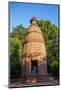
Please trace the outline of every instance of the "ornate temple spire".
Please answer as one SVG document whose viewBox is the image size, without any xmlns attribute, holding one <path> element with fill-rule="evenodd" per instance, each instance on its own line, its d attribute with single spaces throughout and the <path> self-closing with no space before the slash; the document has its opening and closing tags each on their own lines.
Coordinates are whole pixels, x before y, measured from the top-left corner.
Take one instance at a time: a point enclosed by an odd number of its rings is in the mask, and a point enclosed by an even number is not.
<svg viewBox="0 0 61 90">
<path fill-rule="evenodd" d="M 32 17 L 30 21 L 31 24 L 30 27 L 25 35 L 24 42 L 23 51 L 22 56 L 23 54 L 22 63 L 22 75 L 25 76 L 23 75 L 29 76 L 29 74 L 32 78 L 32 75 L 37 75 L 38 78 L 38 75 L 41 75 L 39 76 L 43 75 L 45 75 L 43 76 L 47 75 L 47 71 L 46 60 L 46 49 L 43 36 L 42 31 L 41 32 L 39 25 L 38 27 L 38 22 L 36 18 L 37 17 Z M 37 80 L 37 78 L 35 79 Z M 40 77 L 39 78 L 40 80 Z"/>
</svg>

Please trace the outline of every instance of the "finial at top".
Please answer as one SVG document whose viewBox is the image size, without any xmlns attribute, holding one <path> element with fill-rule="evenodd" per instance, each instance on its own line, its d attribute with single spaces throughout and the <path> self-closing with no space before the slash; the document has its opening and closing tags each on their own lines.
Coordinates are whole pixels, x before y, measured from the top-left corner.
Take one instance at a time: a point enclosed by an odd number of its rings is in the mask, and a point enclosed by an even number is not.
<svg viewBox="0 0 61 90">
<path fill-rule="evenodd" d="M 36 24 L 38 22 L 36 17 L 32 17 L 30 21 L 30 22 L 32 25 L 32 21 L 36 21 Z"/>
</svg>

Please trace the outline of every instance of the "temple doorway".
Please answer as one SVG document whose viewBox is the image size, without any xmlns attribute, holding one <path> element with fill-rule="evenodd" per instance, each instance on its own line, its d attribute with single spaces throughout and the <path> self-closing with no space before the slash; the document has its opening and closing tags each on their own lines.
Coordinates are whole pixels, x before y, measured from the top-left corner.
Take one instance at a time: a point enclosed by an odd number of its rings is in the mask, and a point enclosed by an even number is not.
<svg viewBox="0 0 61 90">
<path fill-rule="evenodd" d="M 31 74 L 33 75 L 37 75 L 38 71 L 38 61 L 36 60 L 31 60 Z"/>
</svg>

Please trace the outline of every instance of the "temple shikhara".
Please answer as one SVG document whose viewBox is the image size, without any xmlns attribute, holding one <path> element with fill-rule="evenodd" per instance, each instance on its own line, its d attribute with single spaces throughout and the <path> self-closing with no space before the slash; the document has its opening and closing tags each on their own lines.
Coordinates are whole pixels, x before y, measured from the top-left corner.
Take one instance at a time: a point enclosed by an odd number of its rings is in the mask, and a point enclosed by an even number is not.
<svg viewBox="0 0 61 90">
<path fill-rule="evenodd" d="M 46 59 L 47 56 L 45 44 L 42 31 L 40 29 L 38 25 L 38 22 L 36 18 L 34 17 L 32 17 L 30 21 L 31 25 L 30 25 L 26 34 L 25 33 L 24 42 L 23 50 L 22 61 L 22 72 L 21 70 L 22 75 L 25 79 L 26 82 L 35 82 L 43 80 L 47 78 L 47 57 Z"/>
</svg>

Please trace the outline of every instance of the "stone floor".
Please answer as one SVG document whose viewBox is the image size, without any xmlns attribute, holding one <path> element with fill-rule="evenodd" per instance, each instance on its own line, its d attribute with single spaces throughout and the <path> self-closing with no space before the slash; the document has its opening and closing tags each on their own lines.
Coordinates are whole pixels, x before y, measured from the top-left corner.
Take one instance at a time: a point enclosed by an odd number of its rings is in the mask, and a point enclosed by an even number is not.
<svg viewBox="0 0 61 90">
<path fill-rule="evenodd" d="M 27 87 L 31 86 L 29 87 L 34 86 L 48 86 L 55 85 L 59 85 L 59 81 L 57 80 L 46 80 L 48 81 L 44 81 L 33 83 L 21 83 L 20 81 L 16 82 L 14 82 L 10 84 L 9 85 L 10 88 L 15 88 L 18 87 L 16 88 L 23 87 Z"/>
</svg>

